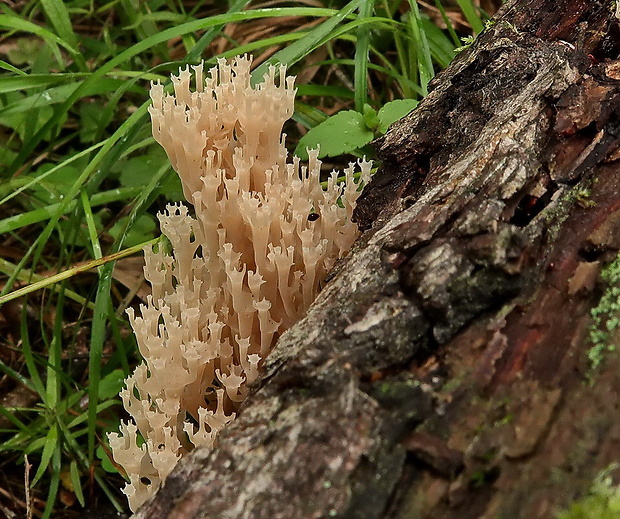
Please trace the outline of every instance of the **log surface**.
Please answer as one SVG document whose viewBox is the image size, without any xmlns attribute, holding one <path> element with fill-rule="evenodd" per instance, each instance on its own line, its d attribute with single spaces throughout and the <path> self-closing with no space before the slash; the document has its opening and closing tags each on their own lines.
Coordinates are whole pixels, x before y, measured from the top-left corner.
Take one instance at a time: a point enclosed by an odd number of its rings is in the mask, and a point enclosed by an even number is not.
<svg viewBox="0 0 620 519">
<path fill-rule="evenodd" d="M 606 290 L 599 273 L 620 251 L 620 33 L 613 0 L 511 0 L 501 10 L 491 26 L 431 83 L 432 91 L 414 112 L 395 124 L 377 145 L 383 166 L 366 190 L 356 215 L 365 233 L 347 259 L 338 267 L 306 317 L 282 336 L 266 363 L 264 376 L 214 450 L 197 450 L 181 461 L 158 494 L 134 515 L 140 519 L 243 519 L 382 518 L 405 519 L 548 518 L 587 490 L 598 471 L 617 459 L 620 448 L 620 360 L 610 354 L 594 374 L 589 365 L 591 311 Z"/>
</svg>

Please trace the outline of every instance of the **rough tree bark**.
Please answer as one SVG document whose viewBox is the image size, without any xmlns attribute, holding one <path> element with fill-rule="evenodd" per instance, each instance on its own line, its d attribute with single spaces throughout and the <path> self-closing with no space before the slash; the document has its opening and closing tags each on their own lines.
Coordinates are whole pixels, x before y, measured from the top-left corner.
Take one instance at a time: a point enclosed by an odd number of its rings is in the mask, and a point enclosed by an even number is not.
<svg viewBox="0 0 620 519">
<path fill-rule="evenodd" d="M 549 518 L 587 489 L 596 473 L 620 456 L 620 360 L 611 354 L 587 383 L 590 313 L 604 290 L 599 274 L 620 250 L 620 60 L 620 33 L 613 0 L 510 0 L 478 41 L 432 82 L 433 90 L 417 110 L 393 126 L 377 146 L 384 165 L 367 190 L 357 215 L 366 231 L 355 250 L 337 270 L 306 317 L 283 336 L 266 364 L 264 378 L 212 452 L 199 450 L 182 460 L 158 495 L 135 515 L 139 518 L 309 519 L 314 518 Z"/>
</svg>

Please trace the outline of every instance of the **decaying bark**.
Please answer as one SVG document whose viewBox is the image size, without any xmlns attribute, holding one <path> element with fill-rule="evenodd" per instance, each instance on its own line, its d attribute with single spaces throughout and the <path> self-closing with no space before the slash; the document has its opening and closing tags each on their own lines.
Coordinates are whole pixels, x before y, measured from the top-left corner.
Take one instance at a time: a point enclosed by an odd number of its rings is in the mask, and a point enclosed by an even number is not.
<svg viewBox="0 0 620 519">
<path fill-rule="evenodd" d="M 548 518 L 586 490 L 595 474 L 620 454 L 620 361 L 612 354 L 587 384 L 590 314 L 604 290 L 598 273 L 620 250 L 620 61 L 620 35 L 614 0 L 515 0 L 508 2 L 481 38 L 433 82 L 434 90 L 414 112 L 393 126 L 378 147 L 384 166 L 368 188 L 357 217 L 368 230 L 346 262 L 335 273 L 306 318 L 286 333 L 266 363 L 264 378 L 212 452 L 198 450 L 182 461 L 157 496 L 137 513 L 138 518 L 308 519 L 313 518 Z"/>
</svg>

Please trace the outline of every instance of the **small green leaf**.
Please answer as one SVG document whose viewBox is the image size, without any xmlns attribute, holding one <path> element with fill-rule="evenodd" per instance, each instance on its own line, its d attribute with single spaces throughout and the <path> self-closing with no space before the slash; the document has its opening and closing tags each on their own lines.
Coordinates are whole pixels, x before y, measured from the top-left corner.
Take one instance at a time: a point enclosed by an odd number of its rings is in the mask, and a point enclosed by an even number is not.
<svg viewBox="0 0 620 519">
<path fill-rule="evenodd" d="M 92 242 L 87 222 L 85 221 L 80 225 L 76 233 L 72 228 L 70 220 L 65 222 L 59 222 L 59 231 L 62 235 L 67 245 L 73 245 L 81 247 L 92 247 Z M 99 233 L 103 228 L 103 217 L 104 211 L 93 214 L 90 224 L 93 228 L 93 233 Z"/>
<path fill-rule="evenodd" d="M 49 183 L 56 187 L 58 191 L 64 194 L 74 183 L 79 176 L 79 170 L 75 167 L 70 165 L 56 169 L 45 177 L 45 182 Z M 56 167 L 51 163 L 46 163 L 37 169 L 37 173 L 42 174 Z"/>
<path fill-rule="evenodd" d="M 5 146 L 0 146 L 0 171 L 4 167 L 9 165 L 15 157 L 16 153 Z"/>
<path fill-rule="evenodd" d="M 127 233 L 123 242 L 124 246 L 129 247 L 139 244 L 145 241 L 145 236 L 147 239 L 153 237 L 157 228 L 157 225 L 154 217 L 148 213 L 142 215 L 136 220 Z M 108 231 L 110 235 L 116 239 L 124 230 L 128 217 L 125 216 L 120 218 Z"/>
<path fill-rule="evenodd" d="M 370 129 L 374 131 L 379 127 L 380 123 L 380 119 L 379 119 L 376 111 L 368 104 L 364 104 L 363 111 L 363 116 L 365 125 Z"/>
<path fill-rule="evenodd" d="M 79 170 L 70 165 L 57 168 L 51 163 L 43 163 L 36 171 L 37 175 L 42 175 L 53 168 L 53 172 L 45 176 L 44 180 L 39 181 L 37 184 L 33 185 L 33 191 L 37 199 L 45 203 L 51 204 L 59 202 L 69 190 L 79 176 Z"/>
<path fill-rule="evenodd" d="M 374 134 L 365 124 L 363 115 L 353 110 L 338 113 L 313 128 L 301 138 L 294 153 L 303 159 L 307 159 L 307 149 L 315 149 L 318 145 L 320 149 L 319 157 L 334 156 L 352 152 L 364 146 L 373 140 Z"/>
<path fill-rule="evenodd" d="M 166 163 L 166 158 L 162 149 L 158 147 L 152 147 L 148 154 L 131 158 L 118 164 L 113 170 L 120 171 L 119 181 L 123 187 L 135 187 L 147 185 L 154 173 L 161 165 Z"/>
<path fill-rule="evenodd" d="M 42 41 L 32 38 L 18 38 L 16 41 L 16 45 L 10 46 L 7 50 L 7 54 L 10 62 L 15 65 L 32 64 L 36 59 L 39 52 L 40 52 L 44 45 Z"/>
<path fill-rule="evenodd" d="M 417 107 L 419 101 L 412 99 L 401 99 L 399 100 L 395 100 L 388 103 L 381 108 L 378 113 L 378 117 L 380 122 L 379 126 L 379 130 L 382 134 L 386 133 L 389 126 L 396 121 L 400 119 Z"/>
<path fill-rule="evenodd" d="M 119 393 L 122 390 L 125 376 L 121 369 L 117 369 L 102 377 L 100 382 L 99 391 L 99 396 L 100 400 L 105 400 L 115 398 Z"/>
<path fill-rule="evenodd" d="M 29 109 L 22 112 L 9 112 L 3 109 L 1 110 L 0 119 L 0 126 L 5 126 L 13 129 L 17 134 L 22 142 L 28 140 L 32 134 L 36 132 L 46 124 L 53 118 L 54 113 L 52 108 L 48 106 L 44 106 L 39 109 Z M 57 127 L 51 127 L 45 134 L 44 139 L 49 141 L 58 134 L 58 128 L 62 127 L 67 119 L 67 114 L 63 113 L 55 120 Z M 18 103 L 28 99 L 25 95 L 20 92 L 8 92 L 6 98 L 9 103 Z M 30 99 L 40 98 L 42 94 L 33 94 Z"/>
<path fill-rule="evenodd" d="M 97 447 L 96 452 L 97 457 L 101 460 L 101 467 L 108 473 L 118 473 L 118 471 L 101 445 Z"/>
<path fill-rule="evenodd" d="M 104 128 L 110 121 L 113 113 L 106 112 L 105 107 L 102 102 L 94 101 L 85 101 L 80 104 L 80 141 L 83 143 L 89 143 L 93 141 L 97 135 L 100 128 Z"/>
<path fill-rule="evenodd" d="M 64 47 L 73 54 L 78 52 L 67 44 L 56 35 L 34 23 L 13 14 L 9 15 L 4 14 L 0 14 L 0 27 L 10 30 L 22 31 L 34 34 L 45 40 L 46 46 L 54 56 L 59 65 L 63 64 L 62 56 L 58 47 L 59 44 Z M 12 58 L 9 55 L 9 58 L 12 62 Z"/>
<path fill-rule="evenodd" d="M 184 201 L 185 199 L 180 178 L 174 171 L 169 171 L 166 175 L 160 186 L 159 191 L 169 202 L 177 202 Z"/>
</svg>

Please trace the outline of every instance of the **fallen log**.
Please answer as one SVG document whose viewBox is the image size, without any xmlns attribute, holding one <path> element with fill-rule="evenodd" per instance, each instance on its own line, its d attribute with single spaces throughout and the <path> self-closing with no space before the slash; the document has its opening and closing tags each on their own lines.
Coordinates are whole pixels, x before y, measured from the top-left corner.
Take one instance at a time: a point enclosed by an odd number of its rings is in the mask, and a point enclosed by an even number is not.
<svg viewBox="0 0 620 519">
<path fill-rule="evenodd" d="M 613 0 L 510 0 L 482 35 L 431 83 L 431 93 L 415 111 L 394 125 L 377 145 L 383 166 L 366 190 L 356 215 L 365 233 L 347 259 L 336 270 L 306 317 L 283 335 L 267 361 L 263 378 L 244 404 L 239 415 L 211 451 L 197 450 L 182 460 L 157 495 L 134 515 L 141 519 L 418 518 L 548 518 L 586 492 L 596 474 L 620 454 L 620 360 L 610 351 L 618 341 L 620 264 L 614 263 L 620 249 L 620 30 Z"/>
</svg>

